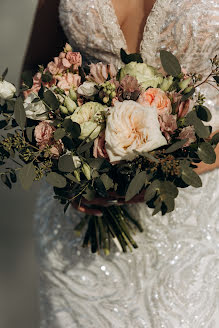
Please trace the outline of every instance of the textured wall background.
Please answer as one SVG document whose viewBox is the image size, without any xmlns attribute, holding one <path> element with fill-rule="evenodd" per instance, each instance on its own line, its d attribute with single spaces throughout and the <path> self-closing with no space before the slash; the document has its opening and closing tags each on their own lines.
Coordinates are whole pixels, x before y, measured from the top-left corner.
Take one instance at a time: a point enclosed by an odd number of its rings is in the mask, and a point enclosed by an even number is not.
<svg viewBox="0 0 219 328">
<path fill-rule="evenodd" d="M 27 328 L 38 327 L 37 303 L 36 272 L 34 265 L 32 227 L 32 218 L 36 194 L 38 187 L 36 187 L 30 192 L 23 192 L 18 184 L 11 192 L 4 188 L 1 183 L 0 188 L 0 328 Z M 9 69 L 8 80 L 16 84 L 18 83 L 23 58 L 31 29 L 34 14 L 37 3 L 37 0 L 0 0 L 0 72 L 2 73 L 7 66 Z"/>
</svg>

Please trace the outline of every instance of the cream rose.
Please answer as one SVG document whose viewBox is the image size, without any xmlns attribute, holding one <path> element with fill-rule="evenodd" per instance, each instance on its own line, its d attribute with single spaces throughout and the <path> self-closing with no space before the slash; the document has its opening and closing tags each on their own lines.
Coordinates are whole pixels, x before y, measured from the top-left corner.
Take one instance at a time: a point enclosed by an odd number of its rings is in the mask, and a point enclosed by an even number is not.
<svg viewBox="0 0 219 328">
<path fill-rule="evenodd" d="M 143 106 L 133 101 L 126 101 L 122 102 L 116 102 L 114 107 L 110 108 L 107 120 L 105 136 L 106 144 L 106 150 L 111 162 L 123 160 L 132 160 L 145 152 L 148 152 L 167 144 L 167 142 L 160 130 L 160 126 L 156 109 L 149 105 L 147 106 Z"/>
<path fill-rule="evenodd" d="M 33 120 L 36 120 L 43 121 L 48 119 L 48 115 L 47 110 L 45 106 L 42 101 L 41 101 L 34 103 L 33 104 L 33 100 L 37 97 L 33 94 L 30 94 L 25 100 L 24 102 L 24 106 L 26 114 L 27 117 Z"/>
</svg>

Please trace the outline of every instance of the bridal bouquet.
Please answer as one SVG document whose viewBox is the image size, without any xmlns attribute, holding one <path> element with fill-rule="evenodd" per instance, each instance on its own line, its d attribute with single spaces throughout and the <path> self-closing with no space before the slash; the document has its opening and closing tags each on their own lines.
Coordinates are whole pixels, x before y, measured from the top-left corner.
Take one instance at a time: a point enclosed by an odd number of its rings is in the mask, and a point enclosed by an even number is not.
<svg viewBox="0 0 219 328">
<path fill-rule="evenodd" d="M 177 58 L 167 51 L 161 50 L 160 57 L 164 73 L 160 73 L 153 67 L 147 65 L 138 54 L 127 55 L 121 48 L 121 55 L 124 65 L 120 70 L 116 70 L 113 64 L 94 63 L 82 69 L 82 59 L 80 53 L 73 52 L 71 47 L 67 43 L 62 53 L 45 67 L 41 66 L 34 76 L 29 72 L 23 73 L 21 90 L 17 94 L 14 86 L 5 80 L 6 72 L 2 76 L 0 83 L 0 127 L 3 131 L 0 142 L 0 164 L 4 170 L 0 172 L 2 182 L 10 189 L 17 180 L 17 174 L 24 189 L 29 189 L 34 181 L 40 181 L 44 176 L 54 189 L 54 195 L 64 206 L 65 211 L 73 201 L 78 204 L 86 202 L 88 208 L 102 211 L 102 216 L 86 215 L 75 229 L 80 232 L 83 227 L 87 226 L 83 246 L 91 245 L 92 253 L 103 249 L 107 255 L 110 249 L 110 240 L 113 239 L 119 248 L 125 252 L 127 248 L 138 247 L 132 237 L 135 227 L 142 231 L 140 223 L 132 217 L 124 205 L 118 206 L 116 202 L 124 204 L 135 199 L 142 199 L 153 211 L 153 216 L 160 211 L 163 215 L 174 210 L 175 199 L 178 194 L 178 189 L 190 186 L 197 188 L 202 186 L 201 178 L 193 170 L 200 161 L 210 164 L 215 162 L 216 157 L 214 149 L 219 141 L 219 133 L 210 140 L 211 126 L 202 123 L 211 121 L 211 113 L 204 104 L 204 96 L 200 93 L 195 93 L 196 88 L 204 83 L 213 84 L 216 89 L 219 83 L 219 61 L 217 57 L 211 60 L 212 69 L 207 78 L 195 73 L 191 74 L 182 70 Z M 108 207 L 97 203 L 103 199 L 111 200 Z M 16 162 L 16 167 L 10 166 L 8 162 Z"/>
</svg>

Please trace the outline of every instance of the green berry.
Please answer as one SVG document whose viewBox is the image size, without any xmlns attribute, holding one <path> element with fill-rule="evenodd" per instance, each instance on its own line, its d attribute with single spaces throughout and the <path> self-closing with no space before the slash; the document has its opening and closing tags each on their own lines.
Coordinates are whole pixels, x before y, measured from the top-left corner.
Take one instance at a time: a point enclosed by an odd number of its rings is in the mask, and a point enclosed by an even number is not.
<svg viewBox="0 0 219 328">
<path fill-rule="evenodd" d="M 109 97 L 104 97 L 103 100 L 104 103 L 108 103 L 109 99 Z"/>
<path fill-rule="evenodd" d="M 116 97 L 116 92 L 114 90 L 111 94 L 111 97 L 114 98 Z"/>
</svg>

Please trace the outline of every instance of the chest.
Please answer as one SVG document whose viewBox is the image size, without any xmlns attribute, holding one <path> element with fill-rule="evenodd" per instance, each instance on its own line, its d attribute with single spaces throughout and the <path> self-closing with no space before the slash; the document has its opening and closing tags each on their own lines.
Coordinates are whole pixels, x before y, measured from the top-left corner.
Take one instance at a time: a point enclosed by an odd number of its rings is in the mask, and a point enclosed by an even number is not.
<svg viewBox="0 0 219 328">
<path fill-rule="evenodd" d="M 147 19 L 153 7 L 155 0 L 123 0 L 118 1 L 116 0 L 111 0 L 119 25 L 126 41 L 129 52 L 139 52 L 140 44 L 142 40 L 144 29 Z"/>
</svg>

